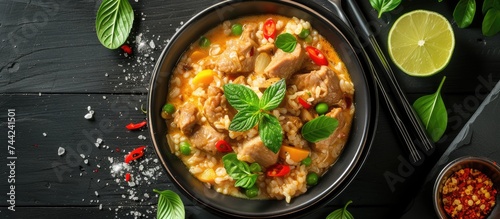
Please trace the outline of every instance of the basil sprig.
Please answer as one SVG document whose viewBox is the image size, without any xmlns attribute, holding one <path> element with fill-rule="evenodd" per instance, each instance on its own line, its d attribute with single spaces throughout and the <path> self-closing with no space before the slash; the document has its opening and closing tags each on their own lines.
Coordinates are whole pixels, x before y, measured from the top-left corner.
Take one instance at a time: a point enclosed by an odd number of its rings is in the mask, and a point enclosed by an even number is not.
<svg viewBox="0 0 500 219">
<path fill-rule="evenodd" d="M 159 194 L 158 206 L 157 213 L 157 218 L 160 219 L 184 219 L 185 217 L 185 208 L 183 203 L 179 195 L 176 193 L 170 190 L 165 190 L 161 191 L 154 189 L 153 190 L 153 191 Z"/>
<path fill-rule="evenodd" d="M 222 157 L 223 164 L 225 169 L 229 176 L 236 180 L 235 185 L 237 187 L 241 187 L 247 189 L 252 188 L 257 180 L 258 174 L 252 172 L 249 165 L 245 162 L 241 161 L 237 159 L 237 155 L 234 153 L 228 153 Z"/>
<path fill-rule="evenodd" d="M 483 5 L 482 11 L 484 15 L 484 17 L 482 25 L 482 31 L 483 35 L 488 36 L 492 36 L 500 32 L 500 0 L 484 0 Z"/>
<path fill-rule="evenodd" d="M 338 120 L 334 118 L 328 116 L 322 115 L 306 123 L 302 128 L 301 132 L 304 139 L 310 142 L 315 143 L 319 141 L 323 140 L 329 137 L 334 131 L 338 126 Z"/>
<path fill-rule="evenodd" d="M 425 127 L 427 132 L 435 143 L 441 138 L 445 131 L 447 126 L 448 118 L 447 111 L 444 103 L 440 93 L 441 89 L 446 77 L 443 78 L 437 90 L 434 94 L 423 96 L 419 98 L 414 102 L 413 107 Z"/>
<path fill-rule="evenodd" d="M 95 24 L 97 36 L 102 45 L 110 49 L 115 49 L 121 46 L 126 40 L 129 35 L 133 23 L 134 17 L 134 13 L 132 8 L 128 0 L 103 0 L 98 10 Z"/>
<path fill-rule="evenodd" d="M 258 125 L 259 134 L 265 146 L 275 153 L 278 153 L 283 139 L 282 129 L 278 119 L 267 112 L 276 108 L 277 108 L 284 98 L 286 90 L 286 84 L 284 79 L 281 80 L 272 85 L 265 90 L 261 99 L 260 100 L 253 90 L 243 85 L 235 84 L 228 84 L 224 85 L 224 94 L 230 105 L 234 107 L 238 112 L 232 120 L 229 126 L 229 130 L 240 132 L 246 131 Z"/>
<path fill-rule="evenodd" d="M 327 219 L 354 219 L 353 215 L 348 211 L 347 210 L 347 206 L 353 202 L 350 199 L 345 205 L 343 208 L 339 209 L 336 210 L 329 214 L 326 218 Z"/>
<path fill-rule="evenodd" d="M 284 51 L 285 52 L 290 53 L 294 51 L 297 43 L 297 40 L 294 35 L 293 35 L 289 33 L 284 33 L 279 35 L 278 35 L 275 42 L 276 47 Z"/>
<path fill-rule="evenodd" d="M 371 5 L 378 13 L 378 17 L 380 18 L 383 13 L 392 11 L 393 10 L 401 3 L 401 0 L 371 0 L 369 1 Z"/>
<path fill-rule="evenodd" d="M 456 22 L 458 27 L 463 28 L 467 27 L 472 23 L 476 10 L 476 4 L 475 0 L 460 0 L 457 4 L 454 10 L 453 15 L 454 19 Z"/>
</svg>

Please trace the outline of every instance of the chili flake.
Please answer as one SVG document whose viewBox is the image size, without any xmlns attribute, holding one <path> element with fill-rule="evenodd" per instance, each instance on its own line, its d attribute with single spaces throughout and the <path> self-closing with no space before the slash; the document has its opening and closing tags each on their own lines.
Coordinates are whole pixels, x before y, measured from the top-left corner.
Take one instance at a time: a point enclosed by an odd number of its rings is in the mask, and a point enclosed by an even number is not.
<svg viewBox="0 0 500 219">
<path fill-rule="evenodd" d="M 448 215 L 454 218 L 485 218 L 490 212 L 495 204 L 497 190 L 493 187 L 493 183 L 490 178 L 478 170 L 471 168 L 464 168 L 457 171 L 447 179 L 441 191 L 443 206 Z"/>
</svg>

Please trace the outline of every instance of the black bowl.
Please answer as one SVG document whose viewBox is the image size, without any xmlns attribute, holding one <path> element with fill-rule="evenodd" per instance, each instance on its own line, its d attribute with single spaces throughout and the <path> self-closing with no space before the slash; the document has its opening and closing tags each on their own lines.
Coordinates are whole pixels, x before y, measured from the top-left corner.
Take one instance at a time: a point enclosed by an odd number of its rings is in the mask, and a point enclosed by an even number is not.
<svg viewBox="0 0 500 219">
<path fill-rule="evenodd" d="M 187 22 L 183 26 L 172 38 L 160 56 L 153 73 L 149 90 L 148 105 L 149 128 L 157 154 L 173 182 L 188 198 L 204 207 L 227 216 L 253 218 L 295 216 L 305 213 L 329 201 L 336 196 L 347 186 L 359 169 L 367 156 L 375 127 L 377 109 L 374 85 L 370 77 L 371 73 L 366 65 L 366 57 L 358 55 L 359 47 L 352 31 L 336 16 L 329 10 L 322 6 L 310 1 L 301 3 L 296 1 L 282 0 L 280 1 L 227 1 L 216 4 L 202 11 Z M 160 115 L 161 109 L 167 97 L 170 75 L 184 51 L 204 33 L 224 21 L 244 16 L 269 13 L 283 15 L 289 17 L 294 16 L 309 21 L 313 27 L 331 43 L 345 64 L 350 74 L 356 90 L 354 100 L 356 111 L 349 139 L 341 155 L 333 166 L 326 172 L 317 185 L 311 188 L 303 195 L 293 198 L 290 204 L 282 200 L 253 200 L 238 198 L 218 193 L 212 189 L 209 189 L 189 173 L 187 168 L 170 150 L 166 140 L 166 124 Z"/>
</svg>

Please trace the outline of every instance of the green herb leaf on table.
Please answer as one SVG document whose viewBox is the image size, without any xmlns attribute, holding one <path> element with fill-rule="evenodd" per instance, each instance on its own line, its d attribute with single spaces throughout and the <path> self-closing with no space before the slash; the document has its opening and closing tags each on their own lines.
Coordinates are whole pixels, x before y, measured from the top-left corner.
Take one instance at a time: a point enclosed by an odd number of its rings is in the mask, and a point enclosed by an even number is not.
<svg viewBox="0 0 500 219">
<path fill-rule="evenodd" d="M 278 35 L 275 42 L 276 47 L 284 51 L 285 52 L 290 53 L 294 51 L 297 43 L 297 40 L 294 35 L 293 35 L 289 33 L 284 33 L 279 35 Z"/>
<path fill-rule="evenodd" d="M 423 96 L 419 98 L 414 102 L 413 107 L 421 120 L 432 140 L 436 142 L 441 138 L 445 131 L 447 126 L 448 118 L 447 111 L 440 92 L 446 78 L 444 76 L 437 90 L 434 94 Z"/>
<path fill-rule="evenodd" d="M 494 8 L 489 8 L 483 20 L 482 27 L 482 31 L 483 35 L 488 36 L 492 36 L 500 32 L 500 9 Z"/>
<path fill-rule="evenodd" d="M 160 219 L 184 219 L 185 217 L 185 210 L 184 205 L 179 195 L 174 192 L 170 190 L 165 190 L 161 191 L 154 189 L 153 190 L 153 191 L 159 194 L 158 206 L 157 213 L 157 218 Z"/>
<path fill-rule="evenodd" d="M 237 110 L 249 109 L 249 108 L 253 109 L 258 110 L 259 104 L 259 99 L 255 92 L 248 87 L 243 85 L 237 84 L 227 84 L 223 86 L 224 92 L 226 98 L 230 104 L 232 106 Z"/>
<path fill-rule="evenodd" d="M 282 79 L 277 82 L 265 90 L 260 100 L 259 107 L 264 110 L 271 110 L 277 108 L 282 101 L 285 95 L 286 89 L 286 84 L 284 79 Z"/>
<path fill-rule="evenodd" d="M 338 124 L 338 120 L 334 118 L 328 116 L 322 115 L 306 123 L 302 128 L 301 132 L 304 139 L 310 142 L 315 143 L 319 141 L 323 140 L 329 137 L 334 131 L 337 128 Z"/>
<path fill-rule="evenodd" d="M 500 0 L 484 0 L 482 8 L 482 13 L 485 14 L 486 14 L 489 9 L 494 8 L 500 10 Z"/>
<path fill-rule="evenodd" d="M 134 17 L 134 13 L 132 8 L 128 0 L 103 0 L 98 10 L 95 23 L 97 36 L 102 45 L 110 49 L 115 49 L 121 46 L 125 42 L 129 35 L 133 23 Z"/>
<path fill-rule="evenodd" d="M 235 186 L 245 188 L 247 189 L 253 186 L 257 180 L 258 174 L 251 173 L 249 165 L 245 162 L 241 161 L 237 159 L 237 155 L 234 153 L 228 153 L 222 157 L 223 164 L 225 169 L 229 176 L 236 180 Z"/>
<path fill-rule="evenodd" d="M 392 11 L 393 10 L 401 3 L 401 0 L 371 0 L 369 1 L 371 5 L 378 13 L 378 18 L 380 18 L 383 13 Z"/>
<path fill-rule="evenodd" d="M 476 11 L 476 4 L 475 0 L 460 0 L 457 4 L 455 8 L 453 13 L 453 17 L 457 24 L 459 28 L 465 28 L 469 26 L 472 22 Z"/>
<path fill-rule="evenodd" d="M 278 119 L 274 116 L 269 114 L 263 114 L 259 123 L 259 137 L 260 135 L 262 141 L 266 147 L 276 154 L 277 153 L 279 152 L 283 138 L 282 129 Z"/>
<path fill-rule="evenodd" d="M 326 218 L 327 219 L 354 219 L 353 215 L 348 211 L 347 210 L 347 206 L 353 202 L 350 199 L 345 205 L 343 208 L 339 209 L 336 210 L 330 213 Z"/>
</svg>

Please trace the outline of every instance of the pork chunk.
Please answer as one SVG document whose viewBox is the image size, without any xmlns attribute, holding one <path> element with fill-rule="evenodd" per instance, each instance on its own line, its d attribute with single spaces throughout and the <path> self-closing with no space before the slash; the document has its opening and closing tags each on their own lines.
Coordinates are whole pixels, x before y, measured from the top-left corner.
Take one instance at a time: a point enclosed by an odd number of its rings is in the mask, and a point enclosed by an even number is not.
<svg viewBox="0 0 500 219">
<path fill-rule="evenodd" d="M 256 55 L 254 55 L 257 44 L 254 40 L 257 29 L 257 25 L 252 23 L 244 25 L 242 35 L 237 39 L 231 39 L 226 42 L 226 48 L 221 54 L 217 56 L 212 60 L 212 64 L 215 65 L 214 68 L 219 71 L 229 74 L 247 73 L 253 70 L 255 63 Z"/>
<path fill-rule="evenodd" d="M 194 125 L 196 124 L 198 109 L 195 105 L 189 102 L 186 102 L 185 104 L 180 107 L 178 111 L 174 114 L 174 121 L 173 121 L 177 126 L 185 135 L 189 135 L 192 133 Z"/>
<path fill-rule="evenodd" d="M 313 104 L 316 104 L 320 102 L 324 102 L 331 106 L 339 106 L 343 100 L 343 94 L 340 88 L 339 79 L 337 75 L 329 68 L 323 65 L 319 70 L 315 70 L 305 74 L 294 75 L 292 78 L 291 83 L 296 85 L 298 90 L 305 90 L 310 91 L 314 98 Z M 318 87 L 320 92 L 315 92 L 319 90 Z"/>
<path fill-rule="evenodd" d="M 260 165 L 264 167 L 268 167 L 276 163 L 278 159 L 278 155 L 273 152 L 266 147 L 259 136 L 258 136 L 243 143 L 242 147 L 240 149 L 237 154 L 237 158 L 242 161 L 245 161 L 251 163 L 256 162 Z"/>
<path fill-rule="evenodd" d="M 297 45 L 293 52 L 289 53 L 285 52 L 280 49 L 277 50 L 274 55 L 271 59 L 271 61 L 268 66 L 264 69 L 264 73 L 270 78 L 274 77 L 283 78 L 288 78 L 297 71 L 301 69 L 302 63 L 304 59 L 305 54 L 302 47 L 299 45 Z"/>
<path fill-rule="evenodd" d="M 190 137 L 190 141 L 192 146 L 211 154 L 216 154 L 217 150 L 215 146 L 217 142 L 217 141 L 226 139 L 225 138 L 225 134 L 221 133 L 216 130 L 211 126 L 207 124 L 199 126 L 197 126 L 194 131 L 192 135 Z"/>
<path fill-rule="evenodd" d="M 213 127 L 217 129 L 215 123 L 219 121 L 227 115 L 232 118 L 236 113 L 229 109 L 227 105 L 227 101 L 225 97 L 221 88 L 209 86 L 207 92 L 208 97 L 204 103 L 203 110 L 204 115 L 207 119 L 208 123 Z M 221 131 L 223 130 L 218 130 Z"/>
</svg>

